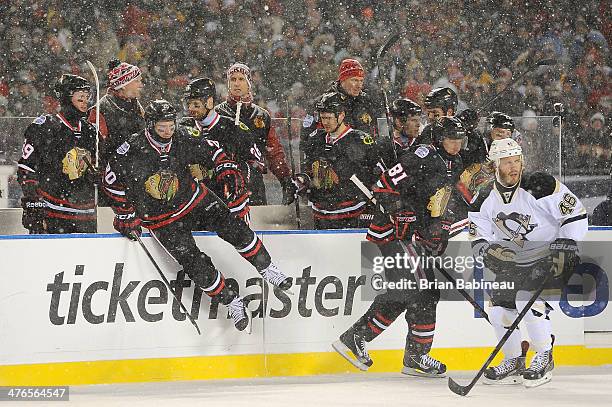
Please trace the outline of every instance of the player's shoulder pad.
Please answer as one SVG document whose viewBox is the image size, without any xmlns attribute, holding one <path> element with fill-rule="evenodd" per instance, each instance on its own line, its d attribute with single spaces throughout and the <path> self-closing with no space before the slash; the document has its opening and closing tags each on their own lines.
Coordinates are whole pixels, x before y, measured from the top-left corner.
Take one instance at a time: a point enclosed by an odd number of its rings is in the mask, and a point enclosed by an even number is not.
<svg viewBox="0 0 612 407">
<path fill-rule="evenodd" d="M 521 183 L 521 187 L 532 195 L 534 198 L 539 199 L 549 196 L 559 191 L 560 187 L 560 184 L 555 177 L 541 172 L 536 172 L 523 178 Z"/>
<path fill-rule="evenodd" d="M 414 150 L 414 154 L 420 158 L 422 159 L 426 157 L 430 154 L 431 150 L 430 146 L 426 145 L 422 144 L 424 145 L 420 145 Z"/>
</svg>

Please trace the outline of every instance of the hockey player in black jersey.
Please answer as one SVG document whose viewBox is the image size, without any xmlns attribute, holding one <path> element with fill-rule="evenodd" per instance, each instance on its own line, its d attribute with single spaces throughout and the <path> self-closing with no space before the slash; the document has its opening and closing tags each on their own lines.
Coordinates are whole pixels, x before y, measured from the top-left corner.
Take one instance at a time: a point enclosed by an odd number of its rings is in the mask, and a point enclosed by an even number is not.
<svg viewBox="0 0 612 407">
<path fill-rule="evenodd" d="M 255 142 L 255 136 L 243 122 L 236 126 L 233 118 L 221 115 L 214 110 L 216 93 L 215 83 L 209 78 L 199 78 L 192 81 L 187 85 L 183 97 L 184 108 L 189 112 L 190 116 L 181 119 L 180 124 L 186 126 L 190 136 L 200 139 L 208 139 L 218 141 L 224 150 L 234 161 L 238 162 L 248 186 L 252 168 L 263 168 L 264 164 L 262 155 Z M 246 218 L 249 212 L 249 199 L 250 191 L 245 189 L 245 193 L 226 203 L 231 212 L 244 219 Z M 192 167 L 192 173 L 200 180 L 207 178 L 210 169 L 201 164 L 197 164 Z M 226 198 L 223 194 L 219 194 L 222 199 Z"/>
<path fill-rule="evenodd" d="M 210 257 L 199 250 L 191 233 L 192 230 L 206 230 L 216 232 L 219 237 L 233 245 L 240 255 L 252 264 L 267 282 L 286 290 L 292 285 L 291 279 L 283 274 L 271 260 L 269 253 L 261 241 L 247 225 L 229 212 L 225 204 L 203 183 L 197 181 L 190 172 L 190 164 L 211 161 L 215 181 L 224 185 L 225 192 L 239 196 L 245 188 L 244 181 L 236 163 L 227 156 L 216 141 L 201 142 L 184 134 L 176 134 L 176 112 L 173 106 L 165 100 L 156 100 L 145 109 L 146 129 L 135 134 L 117 149 L 106 168 L 103 183 L 105 192 L 111 197 L 116 215 L 114 225 L 120 233 L 129 238 L 134 238 L 134 234 L 140 234 L 141 225 L 149 229 L 174 258 L 182 265 L 187 275 L 210 297 L 220 296 L 220 302 L 228 306 L 237 330 L 250 330 L 250 312 L 243 301 L 232 288 L 228 287 L 221 272 L 215 268 Z"/>
<path fill-rule="evenodd" d="M 354 173 L 367 185 L 371 185 L 377 180 L 376 175 L 381 172 L 376 168 L 380 160 L 380 152 L 374 139 L 371 135 L 352 128 L 344 123 L 345 112 L 344 101 L 345 96 L 339 93 L 330 93 L 323 96 L 317 105 L 322 128 L 315 130 L 302 141 L 301 151 L 304 155 L 303 167 L 305 174 L 296 178 L 301 190 L 308 190 L 308 197 L 312 207 L 316 229 L 358 228 L 360 215 L 366 210 L 367 203 L 359 189 L 349 179 Z"/>
<path fill-rule="evenodd" d="M 48 233 L 96 233 L 96 218 L 94 196 L 96 174 L 94 168 L 96 153 L 96 129 L 86 121 L 90 85 L 84 78 L 64 73 L 55 87 L 55 91 L 61 106 L 60 112 L 54 115 L 48 114 L 37 118 L 26 128 L 22 154 L 18 164 L 18 179 L 22 188 L 23 225 L 31 234 Z"/>
<path fill-rule="evenodd" d="M 451 191 L 462 169 L 461 159 L 459 154 L 465 135 L 461 122 L 451 117 L 443 117 L 433 125 L 434 145 L 422 145 L 401 155 L 398 162 L 382 174 L 373 191 L 377 201 L 385 208 L 386 213 L 378 212 L 368 230 L 367 239 L 378 244 L 382 255 L 389 258 L 405 252 L 399 241 L 404 242 L 408 255 L 414 257 L 423 255 L 438 256 L 444 253 L 454 216 L 447 204 Z M 446 366 L 429 355 L 434 336 L 436 323 L 436 309 L 440 294 L 438 290 L 420 290 L 393 290 L 377 296 L 367 312 L 333 344 L 334 349 L 357 368 L 367 370 L 373 363 L 367 352 L 367 344 L 379 335 L 404 312 L 408 327 L 402 374 L 432 377 L 444 377 Z M 398 281 L 402 279 L 426 279 L 430 281 L 433 277 L 433 270 L 421 266 L 413 275 L 405 270 L 389 269 L 385 271 L 386 281 Z"/>
<path fill-rule="evenodd" d="M 384 151 L 382 157 L 385 163 L 392 163 L 396 161 L 396 156 L 399 156 L 402 152 L 418 146 L 416 142 L 420 132 L 422 109 L 416 102 L 406 98 L 398 98 L 392 102 L 390 109 L 391 116 L 393 121 L 392 143 L 386 143 L 383 139 L 378 141 L 381 146 L 381 150 Z"/>
<path fill-rule="evenodd" d="M 425 97 L 424 102 L 425 111 L 427 116 L 428 124 L 421 132 L 417 141 L 417 144 L 431 144 L 433 141 L 433 125 L 443 117 L 449 117 L 454 116 L 457 110 L 458 100 L 457 94 L 450 88 L 446 87 L 432 89 Z"/>
</svg>

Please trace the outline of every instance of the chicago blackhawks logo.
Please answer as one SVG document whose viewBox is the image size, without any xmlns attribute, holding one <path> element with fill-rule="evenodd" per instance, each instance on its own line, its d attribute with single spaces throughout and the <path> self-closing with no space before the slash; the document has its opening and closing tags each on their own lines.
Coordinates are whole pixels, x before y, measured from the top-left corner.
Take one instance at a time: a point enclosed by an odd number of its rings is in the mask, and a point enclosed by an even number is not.
<svg viewBox="0 0 612 407">
<path fill-rule="evenodd" d="M 338 184 L 339 182 L 339 177 L 331 166 L 327 161 L 323 160 L 316 160 L 312 165 L 313 178 L 312 180 L 314 188 L 321 189 L 329 189 Z"/>
<path fill-rule="evenodd" d="M 62 172 L 68 176 L 70 180 L 74 180 L 80 178 L 87 170 L 88 166 L 91 162 L 91 153 L 85 149 L 79 147 L 75 147 L 68 152 L 62 160 Z"/>
<path fill-rule="evenodd" d="M 145 191 L 154 198 L 159 200 L 170 201 L 174 198 L 179 187 L 179 182 L 177 176 L 170 171 L 162 170 L 150 176 L 145 183 Z"/>
<path fill-rule="evenodd" d="M 254 123 L 255 127 L 259 129 L 259 128 L 263 128 L 265 125 L 265 123 L 263 119 L 263 116 L 256 116 L 255 120 L 254 118 Z"/>
<path fill-rule="evenodd" d="M 493 220 L 496 225 L 508 238 L 507 240 L 511 241 L 521 248 L 524 246 L 524 242 L 529 240 L 525 237 L 533 231 L 537 224 L 530 224 L 531 215 L 525 215 L 514 212 L 507 215 L 501 212 Z"/>
<path fill-rule="evenodd" d="M 464 170 L 460 176 L 460 180 L 463 185 L 466 186 L 469 192 L 474 195 L 483 187 L 493 180 L 494 174 L 494 168 L 491 162 L 483 164 L 477 163 L 471 165 Z"/>
<path fill-rule="evenodd" d="M 450 186 L 444 186 L 446 187 L 439 188 L 434 195 L 430 197 L 429 204 L 428 202 L 427 209 L 430 211 L 431 217 L 440 217 L 445 213 L 452 191 Z"/>
<path fill-rule="evenodd" d="M 370 124 L 372 120 L 371 116 L 367 113 L 363 113 L 360 117 L 359 120 L 365 124 L 369 125 Z"/>
</svg>

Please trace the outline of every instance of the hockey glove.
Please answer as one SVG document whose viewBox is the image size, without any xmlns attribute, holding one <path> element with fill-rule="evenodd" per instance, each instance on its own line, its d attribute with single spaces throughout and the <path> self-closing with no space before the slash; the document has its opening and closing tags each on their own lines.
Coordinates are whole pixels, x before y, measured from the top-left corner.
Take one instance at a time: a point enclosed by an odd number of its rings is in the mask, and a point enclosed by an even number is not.
<svg viewBox="0 0 612 407">
<path fill-rule="evenodd" d="M 308 194 L 310 186 L 310 182 L 311 180 L 309 175 L 304 173 L 297 173 L 292 177 L 292 182 L 294 185 L 297 195 L 303 196 Z"/>
<path fill-rule="evenodd" d="M 287 177 L 280 181 L 282 188 L 282 205 L 289 205 L 295 201 L 297 192 L 297 189 L 291 177 Z"/>
<path fill-rule="evenodd" d="M 578 245 L 574 240 L 565 238 L 559 238 L 550 244 L 549 249 L 551 251 L 550 258 L 551 256 L 552 266 L 551 270 L 554 280 L 564 285 L 568 282 L 575 269 L 580 262 L 580 258 L 578 255 Z"/>
<path fill-rule="evenodd" d="M 496 243 L 492 243 L 484 250 L 483 257 L 484 265 L 495 274 L 506 272 L 512 270 L 515 264 L 514 260 L 516 255 L 514 251 L 501 245 Z"/>
<path fill-rule="evenodd" d="M 231 202 L 239 199 L 247 193 L 245 181 L 237 163 L 236 162 L 227 160 L 228 161 L 222 161 L 215 167 L 216 179 L 217 183 L 221 186 L 222 195 L 226 202 Z"/>
<path fill-rule="evenodd" d="M 136 240 L 141 234 L 141 219 L 137 216 L 135 212 L 131 212 L 124 214 L 116 214 L 113 223 L 115 230 L 124 236 L 131 240 Z"/>
<path fill-rule="evenodd" d="M 395 239 L 403 240 L 411 236 L 412 229 L 411 225 L 416 221 L 416 217 L 413 211 L 400 211 L 395 214 L 392 218 L 395 231 Z"/>
<path fill-rule="evenodd" d="M 22 221 L 23 227 L 27 229 L 30 234 L 41 234 L 46 233 L 45 210 L 46 204 L 38 198 L 32 198 L 22 197 L 21 202 L 23 210 Z"/>
<path fill-rule="evenodd" d="M 428 255 L 433 256 L 439 256 L 443 254 L 446 249 L 448 243 L 450 228 L 450 222 L 444 221 L 436 221 L 424 230 L 415 232 L 414 238 L 425 250 Z"/>
</svg>

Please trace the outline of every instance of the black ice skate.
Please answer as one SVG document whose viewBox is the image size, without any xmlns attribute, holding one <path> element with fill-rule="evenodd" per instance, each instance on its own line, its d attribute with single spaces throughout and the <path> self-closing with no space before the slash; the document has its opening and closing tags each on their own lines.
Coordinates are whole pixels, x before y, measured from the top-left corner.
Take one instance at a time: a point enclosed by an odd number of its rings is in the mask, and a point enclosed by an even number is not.
<svg viewBox="0 0 612 407">
<path fill-rule="evenodd" d="M 539 386 L 549 382 L 552 378 L 552 371 L 554 368 L 554 361 L 552 355 L 552 349 L 543 352 L 539 352 L 535 354 L 528 369 L 525 370 L 523 374 L 523 383 L 525 387 L 530 388 Z"/>
<path fill-rule="evenodd" d="M 515 358 L 505 359 L 497 366 L 485 369 L 483 383 L 490 385 L 511 385 L 520 384 L 524 381 L 522 375 L 525 370 L 525 357 L 521 356 Z"/>
<path fill-rule="evenodd" d="M 229 312 L 233 320 L 235 326 L 237 330 L 242 331 L 246 331 L 247 334 L 251 334 L 252 328 L 252 315 L 250 310 L 249 310 L 241 297 L 237 296 L 231 302 L 228 306 Z"/>
<path fill-rule="evenodd" d="M 260 271 L 259 272 L 265 281 L 292 295 L 295 295 L 294 291 L 291 289 L 292 283 L 292 279 L 279 270 L 277 266 L 272 262 L 268 267 Z"/>
<path fill-rule="evenodd" d="M 413 376 L 439 378 L 446 377 L 446 365 L 433 358 L 428 353 L 423 355 L 406 355 L 404 358 L 404 366 L 401 373 L 406 375 Z"/>
<path fill-rule="evenodd" d="M 338 341 L 336 341 L 331 345 L 337 352 L 349 362 L 360 370 L 365 371 L 374 363 L 369 356 L 366 346 L 366 342 L 364 338 L 353 331 L 349 330 L 341 335 Z"/>
</svg>

